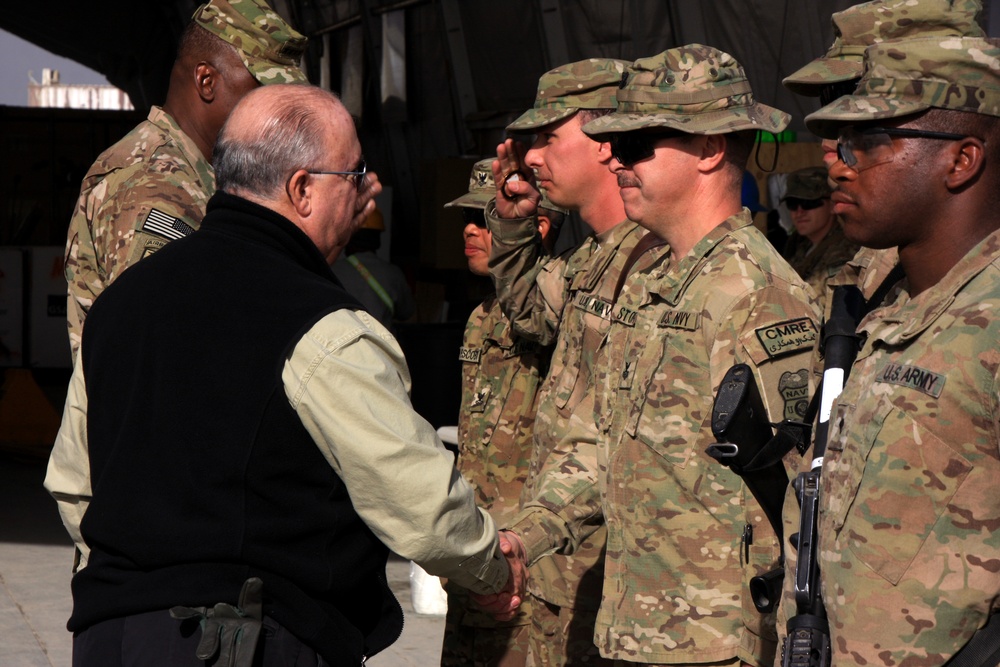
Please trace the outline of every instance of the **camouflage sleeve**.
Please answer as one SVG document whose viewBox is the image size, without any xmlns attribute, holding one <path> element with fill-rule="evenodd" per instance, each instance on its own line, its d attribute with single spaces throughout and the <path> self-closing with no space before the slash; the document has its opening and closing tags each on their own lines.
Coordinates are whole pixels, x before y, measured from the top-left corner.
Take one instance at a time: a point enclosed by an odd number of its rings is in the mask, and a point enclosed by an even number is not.
<svg viewBox="0 0 1000 667">
<path fill-rule="evenodd" d="M 603 524 L 600 489 L 598 484 L 599 464 L 596 426 L 593 419 L 593 391 L 574 410 L 570 418 L 566 433 L 555 448 L 538 465 L 538 470 L 533 472 L 533 485 L 526 488 L 521 500 L 522 510 L 507 528 L 517 533 L 525 544 L 530 565 L 544 556 L 555 552 L 570 554 Z"/>
<path fill-rule="evenodd" d="M 565 274 L 568 255 L 548 256 L 542 247 L 535 218 L 499 219 L 492 201 L 486 208 L 486 219 L 492 235 L 492 250 L 489 265 L 501 308 L 519 334 L 528 339 L 547 345 L 553 344 L 557 336 L 566 294 Z"/>
<path fill-rule="evenodd" d="M 80 347 L 83 325 L 94 299 L 127 268 L 172 240 L 188 234 L 199 226 L 208 194 L 187 174 L 173 169 L 163 160 L 162 168 L 148 169 L 137 174 L 135 169 L 123 169 L 105 176 L 90 188 L 85 182 L 69 229 L 64 271 L 68 286 L 67 316 L 71 348 L 74 356 Z"/>
</svg>

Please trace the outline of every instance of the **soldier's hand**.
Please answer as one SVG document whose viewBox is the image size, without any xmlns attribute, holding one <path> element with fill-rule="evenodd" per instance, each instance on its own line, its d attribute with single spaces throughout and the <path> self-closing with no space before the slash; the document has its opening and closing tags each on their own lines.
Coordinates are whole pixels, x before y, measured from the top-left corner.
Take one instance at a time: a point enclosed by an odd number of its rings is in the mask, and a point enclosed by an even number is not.
<svg viewBox="0 0 1000 667">
<path fill-rule="evenodd" d="M 497 189 L 496 202 L 496 211 L 500 218 L 521 218 L 530 217 L 536 214 L 541 195 L 534 182 L 533 171 L 525 165 L 524 159 L 526 148 L 522 143 L 509 139 L 497 146 L 497 158 L 492 165 L 493 174 Z"/>
<path fill-rule="evenodd" d="M 506 621 L 514 618 L 522 601 L 526 588 L 528 574 L 527 569 L 526 551 L 520 539 L 515 533 L 508 531 L 500 531 L 499 536 L 500 549 L 507 561 L 510 571 L 506 587 L 499 593 L 492 595 L 472 595 L 472 600 L 486 612 L 492 614 L 496 620 Z"/>
<path fill-rule="evenodd" d="M 365 174 L 365 180 L 361 190 L 358 192 L 355 204 L 355 212 L 352 229 L 358 229 L 367 217 L 373 212 L 376 207 L 375 197 L 382 192 L 382 186 L 376 173 L 370 171 Z"/>
</svg>

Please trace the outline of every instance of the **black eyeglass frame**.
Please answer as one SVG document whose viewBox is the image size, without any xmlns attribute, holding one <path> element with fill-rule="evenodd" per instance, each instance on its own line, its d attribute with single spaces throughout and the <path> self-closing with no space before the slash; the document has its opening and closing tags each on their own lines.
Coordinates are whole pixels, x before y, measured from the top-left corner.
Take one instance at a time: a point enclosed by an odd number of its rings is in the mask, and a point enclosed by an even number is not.
<svg viewBox="0 0 1000 667">
<path fill-rule="evenodd" d="M 354 183 L 357 191 L 360 192 L 363 188 L 365 181 L 367 170 L 367 165 L 363 155 L 354 171 L 332 171 L 306 170 L 308 174 L 325 175 L 334 175 L 353 176 Z"/>
<path fill-rule="evenodd" d="M 917 129 L 874 126 L 857 130 L 858 133 L 863 135 L 884 134 L 891 137 L 895 136 L 905 138 L 921 138 L 953 141 L 963 139 L 970 135 L 922 130 Z M 838 136 L 837 147 L 837 156 L 847 167 L 854 169 L 859 162 L 853 152 L 846 148 L 842 140 Z"/>
<path fill-rule="evenodd" d="M 617 132 L 606 135 L 611 147 L 612 157 L 620 162 L 624 167 L 628 168 L 640 161 L 650 158 L 655 154 L 656 142 L 661 140 L 688 136 L 687 133 L 671 129 L 667 129 L 659 131 L 639 130 L 626 132 Z"/>
<path fill-rule="evenodd" d="M 795 197 L 787 197 L 783 202 L 789 211 L 793 211 L 800 208 L 807 211 L 819 209 L 828 198 L 807 199 Z"/>
<path fill-rule="evenodd" d="M 468 206 L 463 206 L 461 207 L 463 218 L 463 222 L 465 225 L 472 224 L 480 229 L 487 229 L 487 223 L 485 217 L 485 210 L 481 208 Z"/>
</svg>

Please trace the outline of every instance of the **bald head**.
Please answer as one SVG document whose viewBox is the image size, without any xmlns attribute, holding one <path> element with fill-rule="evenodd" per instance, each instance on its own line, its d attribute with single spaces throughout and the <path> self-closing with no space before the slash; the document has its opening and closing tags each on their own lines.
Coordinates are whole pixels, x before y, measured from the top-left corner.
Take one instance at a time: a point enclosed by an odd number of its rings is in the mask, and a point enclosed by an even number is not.
<svg viewBox="0 0 1000 667">
<path fill-rule="evenodd" d="M 275 200 L 283 195 L 287 179 L 298 169 L 320 170 L 344 161 L 358 143 L 351 117 L 335 95 L 316 87 L 301 85 L 271 85 L 252 91 L 236 107 L 220 133 L 214 154 L 214 162 L 218 188 L 229 193 Z"/>
</svg>

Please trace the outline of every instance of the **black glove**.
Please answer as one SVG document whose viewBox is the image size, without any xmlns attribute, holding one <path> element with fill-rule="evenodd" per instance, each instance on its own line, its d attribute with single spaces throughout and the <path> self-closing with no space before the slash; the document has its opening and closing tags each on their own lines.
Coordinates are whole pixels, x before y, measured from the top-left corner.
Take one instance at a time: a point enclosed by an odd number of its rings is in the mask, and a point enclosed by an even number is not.
<svg viewBox="0 0 1000 667">
<path fill-rule="evenodd" d="M 247 580 L 242 587 L 238 607 L 219 602 L 213 608 L 176 606 L 170 610 L 171 617 L 180 620 L 198 617 L 203 635 L 195 653 L 198 659 L 208 661 L 216 658 L 213 664 L 217 667 L 252 667 L 254 656 L 262 626 L 262 580 L 254 577 Z"/>
</svg>

